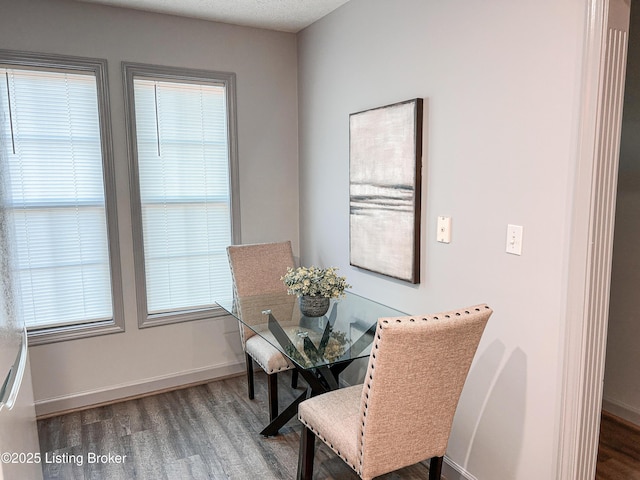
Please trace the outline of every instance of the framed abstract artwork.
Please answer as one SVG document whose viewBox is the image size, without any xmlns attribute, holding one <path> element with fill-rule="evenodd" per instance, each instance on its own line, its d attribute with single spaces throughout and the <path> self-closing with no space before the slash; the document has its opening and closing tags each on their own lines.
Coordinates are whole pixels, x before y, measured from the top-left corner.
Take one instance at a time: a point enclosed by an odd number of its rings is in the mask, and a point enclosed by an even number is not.
<svg viewBox="0 0 640 480">
<path fill-rule="evenodd" d="M 350 140 L 350 265 L 416 284 L 420 282 L 420 224 L 423 99 L 418 98 L 352 114 L 349 118 Z"/>
</svg>

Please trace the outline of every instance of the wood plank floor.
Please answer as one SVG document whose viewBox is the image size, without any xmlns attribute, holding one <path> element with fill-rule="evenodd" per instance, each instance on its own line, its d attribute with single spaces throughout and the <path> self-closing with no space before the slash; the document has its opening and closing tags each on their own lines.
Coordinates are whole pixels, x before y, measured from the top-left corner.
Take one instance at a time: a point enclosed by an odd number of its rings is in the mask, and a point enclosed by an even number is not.
<svg viewBox="0 0 640 480">
<path fill-rule="evenodd" d="M 603 410 L 601 419 L 600 438 L 596 474 L 596 480 L 640 480 L 640 428 Z"/>
<path fill-rule="evenodd" d="M 40 420 L 38 425 L 45 480 L 129 480 L 190 479 L 275 480 L 295 478 L 301 426 L 297 420 L 290 421 L 277 437 L 264 438 L 258 433 L 267 422 L 266 377 L 261 373 L 256 373 L 256 400 L 249 400 L 246 393 L 246 381 L 244 377 L 233 378 Z M 358 480 L 358 476 L 319 440 L 315 462 L 314 479 Z M 429 477 L 426 462 L 379 477 L 380 480 L 415 480 Z M 280 407 L 286 406 L 298 392 L 291 390 L 289 373 L 280 376 Z M 90 455 L 112 455 L 111 461 L 104 457 L 105 463 L 89 463 Z M 115 455 L 124 457 L 122 462 Z M 45 463 L 47 457 L 53 463 Z"/>
</svg>

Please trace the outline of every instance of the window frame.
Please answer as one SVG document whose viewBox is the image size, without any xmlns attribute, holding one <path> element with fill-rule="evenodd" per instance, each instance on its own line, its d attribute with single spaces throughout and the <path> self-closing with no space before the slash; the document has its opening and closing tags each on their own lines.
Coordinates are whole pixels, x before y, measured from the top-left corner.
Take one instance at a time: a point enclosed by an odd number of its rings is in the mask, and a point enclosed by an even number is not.
<svg viewBox="0 0 640 480">
<path fill-rule="evenodd" d="M 101 147 L 104 197 L 108 248 L 112 295 L 112 318 L 108 320 L 94 321 L 73 325 L 47 327 L 27 330 L 29 345 L 38 345 L 125 331 L 125 325 L 118 226 L 117 219 L 116 191 L 109 90 L 107 76 L 107 60 L 101 59 L 52 54 L 46 54 L 6 50 L 0 50 L 0 65 L 8 67 L 56 70 L 72 73 L 92 73 L 96 80 L 98 115 Z"/>
<path fill-rule="evenodd" d="M 227 135 L 229 154 L 229 168 L 231 224 L 231 243 L 238 243 L 240 236 L 238 161 L 236 105 L 236 73 L 163 66 L 129 62 L 122 62 L 124 85 L 125 111 L 130 173 L 130 188 L 136 295 L 138 322 L 138 328 L 143 328 L 227 316 L 226 311 L 218 306 L 175 312 L 168 312 L 156 314 L 149 314 L 147 306 L 147 293 L 140 185 L 137 145 L 136 117 L 133 78 L 141 78 L 149 80 L 218 84 L 224 85 L 227 110 Z"/>
</svg>

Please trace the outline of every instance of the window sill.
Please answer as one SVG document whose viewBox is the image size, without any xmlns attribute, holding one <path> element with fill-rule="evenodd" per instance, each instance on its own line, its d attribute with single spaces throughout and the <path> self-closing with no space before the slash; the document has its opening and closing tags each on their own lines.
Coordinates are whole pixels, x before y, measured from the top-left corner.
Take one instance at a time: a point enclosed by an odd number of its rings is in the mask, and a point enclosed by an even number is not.
<svg viewBox="0 0 640 480">
<path fill-rule="evenodd" d="M 194 310 L 177 313 L 173 312 L 149 315 L 143 316 L 144 320 L 139 323 L 139 328 L 145 328 L 171 324 L 216 318 L 226 316 L 229 314 L 222 308 L 218 306 L 203 309 Z"/>
<path fill-rule="evenodd" d="M 28 330 L 28 342 L 29 346 L 40 345 L 65 341 L 96 336 L 123 332 L 125 331 L 124 324 L 119 324 L 112 320 L 106 321 L 60 327 L 43 328 Z"/>
</svg>

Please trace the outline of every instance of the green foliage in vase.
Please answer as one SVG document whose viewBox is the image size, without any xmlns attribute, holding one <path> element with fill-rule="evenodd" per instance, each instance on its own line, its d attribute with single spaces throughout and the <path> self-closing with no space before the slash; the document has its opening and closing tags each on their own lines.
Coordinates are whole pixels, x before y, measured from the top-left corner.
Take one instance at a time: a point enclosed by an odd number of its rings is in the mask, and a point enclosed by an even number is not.
<svg viewBox="0 0 640 480">
<path fill-rule="evenodd" d="M 337 275 L 337 268 L 333 267 L 323 268 L 312 266 L 308 267 L 288 268 L 287 273 L 281 278 L 288 289 L 288 294 L 300 296 L 306 295 L 311 296 L 318 296 L 330 298 L 339 298 L 344 296 L 344 290 L 352 286 L 347 284 L 345 277 Z"/>
</svg>

